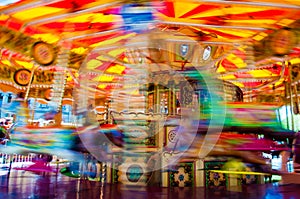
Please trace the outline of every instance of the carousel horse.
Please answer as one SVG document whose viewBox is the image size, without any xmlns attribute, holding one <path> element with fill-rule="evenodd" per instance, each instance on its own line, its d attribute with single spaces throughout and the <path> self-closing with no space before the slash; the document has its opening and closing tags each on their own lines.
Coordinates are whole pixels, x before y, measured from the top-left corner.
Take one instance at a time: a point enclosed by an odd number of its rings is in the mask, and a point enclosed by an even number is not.
<svg viewBox="0 0 300 199">
<path fill-rule="evenodd" d="M 211 146 L 211 149 L 205 157 L 226 157 L 229 159 L 233 158 L 240 159 L 242 162 L 257 165 L 258 170 L 262 171 L 265 173 L 275 173 L 277 172 L 270 169 L 262 169 L 269 166 L 269 162 L 257 152 L 289 151 L 291 149 L 285 145 L 280 145 L 271 140 L 265 139 L 259 139 L 252 135 L 223 132 L 222 132 L 217 139 L 218 139 L 214 146 Z M 192 144 L 185 147 L 180 146 L 175 144 L 173 150 L 165 150 L 155 154 L 149 158 L 148 163 L 149 167 L 158 169 L 162 165 L 166 165 L 163 170 L 169 171 L 176 170 L 176 166 L 181 160 L 188 159 L 192 159 L 196 160 L 200 158 L 201 151 L 201 147 L 204 142 L 204 137 L 199 135 L 195 137 Z"/>
<path fill-rule="evenodd" d="M 6 129 L 2 126 L 0 126 L 0 144 L 2 145 L 6 145 L 6 144 L 10 139 L 9 132 L 6 130 L 8 129 Z"/>
<path fill-rule="evenodd" d="M 15 127 L 16 123 L 12 120 L 14 119 L 1 118 L 0 121 L 0 142 L 3 146 L 4 145 L 10 140 L 10 136 L 11 132 Z"/>
<path fill-rule="evenodd" d="M 56 169 L 49 165 L 54 155 L 62 159 L 66 159 L 69 161 L 81 161 L 84 155 L 79 151 L 73 150 L 75 144 L 75 140 L 77 133 L 75 128 L 59 127 L 49 127 L 27 126 L 18 126 L 11 131 L 10 136 L 10 140 L 5 147 L 0 149 L 3 153 L 10 154 L 17 154 L 21 155 L 34 154 L 36 158 L 32 161 L 33 165 L 23 167 L 18 170 L 37 172 L 56 172 Z"/>
<path fill-rule="evenodd" d="M 109 147 L 114 146 L 123 147 L 124 141 L 122 132 L 117 125 L 111 124 L 101 124 L 99 125 L 92 125 L 78 128 L 78 136 L 75 137 L 75 144 L 72 150 L 84 152 L 84 156 L 83 161 L 71 161 L 68 166 L 61 169 L 60 172 L 64 175 L 75 178 L 86 178 L 90 180 L 99 180 L 99 169 L 103 163 L 113 161 L 109 156 Z"/>
</svg>

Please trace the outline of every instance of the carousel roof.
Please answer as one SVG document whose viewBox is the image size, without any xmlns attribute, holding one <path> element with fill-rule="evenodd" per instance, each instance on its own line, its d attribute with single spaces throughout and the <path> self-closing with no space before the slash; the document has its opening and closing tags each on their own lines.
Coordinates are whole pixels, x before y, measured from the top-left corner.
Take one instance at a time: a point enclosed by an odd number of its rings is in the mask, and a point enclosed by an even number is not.
<svg viewBox="0 0 300 199">
<path fill-rule="evenodd" d="M 126 0 L 120 1 L 106 0 L 5 0 L 0 2 L 0 27 L 1 65 L 19 66 L 31 70 L 36 64 L 45 66 L 62 65 L 67 65 L 71 85 L 75 82 L 76 76 L 71 70 L 79 70 L 83 63 L 92 73 L 92 80 L 100 83 L 91 89 L 103 90 L 120 86 L 119 84 L 114 84 L 125 74 L 131 74 L 126 65 L 131 58 L 125 55 L 129 47 L 124 44 L 142 32 L 156 28 L 164 32 L 170 32 L 174 36 L 174 32 L 186 35 L 202 45 L 228 46 L 231 48 L 223 48 L 223 53 L 211 61 L 218 77 L 233 83 L 246 91 L 280 87 L 288 75 L 287 66 L 300 64 L 299 58 L 300 50 L 298 39 L 299 32 L 298 27 L 300 16 L 300 0 L 264 0 L 260 1 L 252 0 L 237 1 L 213 0 L 174 0 L 148 1 Z M 52 47 L 51 53 L 66 51 L 71 54 L 67 60 L 59 52 L 55 63 L 47 54 L 41 53 L 38 58 L 33 49 L 41 43 L 46 43 Z M 88 54 L 90 60 L 82 62 Z M 105 55 L 98 52 L 101 50 L 105 51 Z M 181 37 L 175 37 L 173 39 L 181 39 Z M 100 49 L 95 53 L 94 49 Z"/>
</svg>

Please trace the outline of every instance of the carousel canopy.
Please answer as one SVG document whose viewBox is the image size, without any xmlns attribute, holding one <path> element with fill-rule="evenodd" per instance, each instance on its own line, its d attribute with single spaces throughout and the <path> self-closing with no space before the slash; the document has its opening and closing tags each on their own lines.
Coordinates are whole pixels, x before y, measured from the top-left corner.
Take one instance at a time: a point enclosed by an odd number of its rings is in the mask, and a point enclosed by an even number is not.
<svg viewBox="0 0 300 199">
<path fill-rule="evenodd" d="M 254 0 L 236 1 L 212 0 L 174 0 L 152 1 L 125 0 L 121 1 L 107 0 L 5 0 L 0 2 L 0 25 L 1 67 L 35 70 L 39 65 L 38 72 L 60 71 L 60 67 L 66 67 L 68 76 L 67 84 L 74 85 L 78 76 L 77 72 L 83 66 L 90 71 L 89 76 L 93 83 L 89 83 L 89 88 L 105 95 L 105 90 L 122 87 L 119 83 L 124 74 L 137 75 L 128 66 L 135 58 L 132 53 L 128 55 L 128 41 L 141 33 L 156 29 L 162 32 L 170 33 L 173 37 L 163 36 L 157 36 L 166 42 L 182 41 L 184 43 L 195 42 L 203 47 L 202 51 L 196 49 L 202 60 L 191 56 L 191 62 L 195 62 L 205 69 L 210 63 L 218 78 L 234 83 L 245 91 L 278 88 L 278 91 L 288 76 L 288 66 L 300 64 L 299 57 L 300 51 L 298 37 L 299 32 L 300 0 L 266 0 L 258 1 Z M 169 53 L 163 62 L 167 62 L 182 70 L 188 59 L 181 58 L 176 56 L 170 62 Z M 29 83 L 11 74 L 6 75 L 2 83 L 13 81 L 14 85 L 21 87 Z M 33 82 L 33 85 L 42 85 L 46 88 L 49 82 Z M 209 49 L 210 62 L 206 62 L 205 50 Z M 158 62 L 151 53 L 147 57 L 153 62 Z M 191 41 L 184 40 L 185 35 L 189 37 Z M 210 52 L 209 44 L 212 46 L 213 56 Z"/>
</svg>

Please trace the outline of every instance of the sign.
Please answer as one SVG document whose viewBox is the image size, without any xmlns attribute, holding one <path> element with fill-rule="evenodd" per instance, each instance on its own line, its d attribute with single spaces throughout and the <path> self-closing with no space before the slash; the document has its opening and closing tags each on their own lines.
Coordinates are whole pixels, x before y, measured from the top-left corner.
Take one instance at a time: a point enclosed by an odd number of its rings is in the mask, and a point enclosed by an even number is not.
<svg viewBox="0 0 300 199">
<path fill-rule="evenodd" d="M 31 72 L 29 69 L 22 68 L 17 65 L 11 64 L 13 65 L 4 65 L 0 64 L 0 78 L 2 82 L 2 83 L 9 84 L 14 83 L 20 86 L 27 86 L 30 80 Z M 51 70 L 35 70 L 33 77 L 32 82 L 33 85 L 37 85 L 41 88 L 42 87 L 50 87 L 53 83 L 53 71 Z"/>
<path fill-rule="evenodd" d="M 276 55 L 282 56 L 290 53 L 291 49 L 297 44 L 297 35 L 295 31 L 293 31 L 285 29 L 280 29 L 272 35 L 271 34 L 270 43 L 270 48 L 273 54 Z"/>
<path fill-rule="evenodd" d="M 206 46 L 203 52 L 202 59 L 205 61 L 209 59 L 211 55 L 212 49 L 212 47 L 211 46 L 207 46 L 207 48 Z"/>
<path fill-rule="evenodd" d="M 180 54 L 182 57 L 186 57 L 188 53 L 189 47 L 189 45 L 185 44 L 181 44 L 180 47 Z"/>
<path fill-rule="evenodd" d="M 27 86 L 29 84 L 31 77 L 31 71 L 30 71 L 26 69 L 21 69 L 17 70 L 14 74 L 14 79 L 15 83 L 21 86 Z"/>
<path fill-rule="evenodd" d="M 196 46 L 194 45 L 193 45 L 182 43 L 174 43 L 175 52 L 174 56 L 175 60 L 174 61 L 182 62 L 183 61 L 187 61 L 187 60 L 191 61 L 192 57 L 191 58 L 192 54 L 192 50 L 193 51 L 192 49 Z"/>
<path fill-rule="evenodd" d="M 41 65 L 47 66 L 52 64 L 56 58 L 55 51 L 52 45 L 49 44 L 44 42 L 36 42 L 32 47 L 31 54 L 32 52 L 32 56 L 37 63 Z"/>
<path fill-rule="evenodd" d="M 136 164 L 132 164 L 134 165 L 129 166 L 126 172 L 126 174 L 128 181 L 133 182 L 138 182 L 142 175 L 144 174 L 143 169 L 140 165 Z"/>
</svg>

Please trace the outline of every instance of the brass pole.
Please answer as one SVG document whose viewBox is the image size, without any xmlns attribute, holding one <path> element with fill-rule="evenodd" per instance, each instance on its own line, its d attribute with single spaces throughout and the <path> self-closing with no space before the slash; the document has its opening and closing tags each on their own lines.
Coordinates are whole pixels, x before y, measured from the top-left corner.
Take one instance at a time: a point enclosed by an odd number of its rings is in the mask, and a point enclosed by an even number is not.
<svg viewBox="0 0 300 199">
<path fill-rule="evenodd" d="M 289 90 L 290 102 L 289 100 L 290 104 L 290 108 L 291 120 L 291 130 L 295 131 L 294 130 L 294 120 L 293 113 L 294 115 L 293 110 L 293 92 L 291 76 L 291 71 L 290 62 L 287 63 L 289 77 L 288 80 L 289 78 L 288 83 Z M 283 64 L 286 65 L 286 61 L 284 61 Z"/>
</svg>

